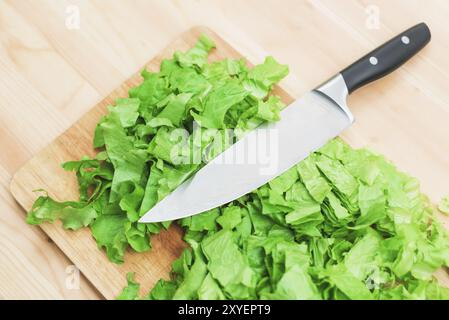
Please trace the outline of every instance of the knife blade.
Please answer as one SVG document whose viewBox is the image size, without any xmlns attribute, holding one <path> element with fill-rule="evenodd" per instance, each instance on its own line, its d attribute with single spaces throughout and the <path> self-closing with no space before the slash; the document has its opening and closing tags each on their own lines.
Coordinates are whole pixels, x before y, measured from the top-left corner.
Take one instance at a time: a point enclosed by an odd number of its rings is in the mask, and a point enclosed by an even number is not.
<svg viewBox="0 0 449 320">
<path fill-rule="evenodd" d="M 159 222 L 183 218 L 209 210 L 232 201 L 256 189 L 289 169 L 351 125 L 354 119 L 346 104 L 347 95 L 356 89 L 391 72 L 407 61 L 430 41 L 430 32 L 426 24 L 421 23 L 403 32 L 355 62 L 323 84 L 303 96 L 281 111 L 280 121 L 263 125 L 250 132 L 203 167 L 191 178 L 182 184 L 148 211 L 138 222 L 144 223 Z"/>
</svg>

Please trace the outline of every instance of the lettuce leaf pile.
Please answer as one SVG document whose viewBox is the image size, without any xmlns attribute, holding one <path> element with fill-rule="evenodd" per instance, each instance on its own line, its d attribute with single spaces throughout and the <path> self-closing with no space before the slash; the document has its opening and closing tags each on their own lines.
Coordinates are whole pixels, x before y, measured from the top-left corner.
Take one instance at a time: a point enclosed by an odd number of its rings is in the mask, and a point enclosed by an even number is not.
<svg viewBox="0 0 449 320">
<path fill-rule="evenodd" d="M 428 199 L 420 192 L 418 181 L 399 171 L 380 155 L 364 149 L 354 150 L 339 139 L 335 139 L 286 172 L 258 189 L 224 206 L 176 222 L 185 229 L 184 240 L 190 245 L 173 264 L 170 280 L 161 279 L 148 294 L 140 298 L 140 288 L 132 273 L 128 274 L 128 284 L 117 299 L 449 299 L 449 290 L 440 286 L 433 275 L 436 270 L 449 265 L 449 240 L 447 232 L 438 221 Z M 76 172 L 79 183 L 80 201 L 58 202 L 45 195 L 38 198 L 28 215 L 27 222 L 35 224 L 61 219 L 64 227 L 74 230 L 89 226 L 99 246 L 104 247 L 111 262 L 122 263 L 127 248 L 142 252 L 151 249 L 149 236 L 167 228 L 169 223 L 144 225 L 137 222 L 140 216 L 198 170 L 203 164 L 235 141 L 226 141 L 226 129 L 236 129 L 236 138 L 266 121 L 277 121 L 283 105 L 278 97 L 269 94 L 272 86 L 288 74 L 288 68 L 269 57 L 260 65 L 249 69 L 243 60 L 224 60 L 208 63 L 208 54 L 215 44 L 203 35 L 191 51 L 175 53 L 172 59 L 163 61 L 158 73 L 142 72 L 143 83 L 130 90 L 128 98 L 118 99 L 98 125 L 95 132 L 94 146 L 102 149 L 94 159 L 85 158 L 63 164 L 64 169 Z M 178 149 L 172 133 L 180 128 L 185 129 L 185 143 Z M 195 135 L 194 120 L 202 128 L 200 135 Z M 199 161 L 181 161 L 199 154 Z"/>
<path fill-rule="evenodd" d="M 191 245 L 173 264 L 172 275 L 169 281 L 161 279 L 144 299 L 449 299 L 449 289 L 441 287 L 432 275 L 438 268 L 449 266 L 449 240 L 447 232 L 438 221 L 428 199 L 420 193 L 418 181 L 401 172 L 381 156 L 365 149 L 353 149 L 337 138 L 329 143 L 285 173 L 255 191 L 225 206 L 179 221 L 186 231 L 185 240 Z M 118 298 L 125 299 L 138 299 L 138 289 L 130 295 L 127 288 Z M 129 274 L 130 285 L 134 283 L 133 274 Z"/>
<path fill-rule="evenodd" d="M 58 202 L 44 194 L 37 199 L 27 216 L 27 223 L 34 224 L 61 220 L 64 228 L 76 230 L 82 227 L 89 227 L 100 248 L 105 248 L 109 260 L 115 263 L 122 263 L 128 247 L 138 252 L 148 251 L 151 247 L 150 236 L 168 228 L 171 223 L 139 224 L 138 219 L 159 201 L 237 139 L 237 135 L 228 137 L 228 129 L 235 129 L 240 135 L 256 127 L 264 121 L 274 121 L 278 119 L 280 110 L 284 106 L 279 97 L 269 94 L 272 86 L 287 75 L 288 67 L 277 62 L 270 56 L 262 64 L 249 68 L 243 59 L 225 59 L 209 63 L 208 57 L 215 44 L 206 36 L 202 34 L 193 48 L 185 52 L 175 52 L 172 58 L 162 61 L 159 72 L 142 71 L 143 83 L 129 90 L 129 97 L 117 99 L 114 106 L 108 106 L 108 113 L 99 121 L 94 134 L 93 146 L 100 150 L 94 159 L 86 158 L 62 164 L 65 170 L 76 172 L 79 185 L 79 201 Z"/>
</svg>

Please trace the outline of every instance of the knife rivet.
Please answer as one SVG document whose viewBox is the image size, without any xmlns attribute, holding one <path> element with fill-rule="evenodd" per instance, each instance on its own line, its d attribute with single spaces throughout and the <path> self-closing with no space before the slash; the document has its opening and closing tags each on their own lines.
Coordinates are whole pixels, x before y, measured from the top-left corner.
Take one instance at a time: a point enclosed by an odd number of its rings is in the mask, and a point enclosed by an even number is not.
<svg viewBox="0 0 449 320">
<path fill-rule="evenodd" d="M 369 62 L 373 65 L 377 65 L 378 61 L 379 60 L 375 57 L 373 56 L 369 58 Z"/>
<path fill-rule="evenodd" d="M 405 44 L 409 44 L 410 43 L 410 39 L 406 36 L 402 36 L 401 39 L 401 41 Z"/>
</svg>

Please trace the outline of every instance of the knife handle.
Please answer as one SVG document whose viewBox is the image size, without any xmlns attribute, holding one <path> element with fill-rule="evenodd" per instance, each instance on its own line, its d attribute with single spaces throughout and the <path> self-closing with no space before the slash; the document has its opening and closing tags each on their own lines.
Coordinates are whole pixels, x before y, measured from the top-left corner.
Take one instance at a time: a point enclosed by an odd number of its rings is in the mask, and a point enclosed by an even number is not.
<svg viewBox="0 0 449 320">
<path fill-rule="evenodd" d="M 403 32 L 382 45 L 344 69 L 341 73 L 343 77 L 349 92 L 350 93 L 362 86 L 380 78 L 392 72 L 408 60 L 424 47 L 431 40 L 431 34 L 428 26 L 424 23 L 420 23 Z"/>
</svg>

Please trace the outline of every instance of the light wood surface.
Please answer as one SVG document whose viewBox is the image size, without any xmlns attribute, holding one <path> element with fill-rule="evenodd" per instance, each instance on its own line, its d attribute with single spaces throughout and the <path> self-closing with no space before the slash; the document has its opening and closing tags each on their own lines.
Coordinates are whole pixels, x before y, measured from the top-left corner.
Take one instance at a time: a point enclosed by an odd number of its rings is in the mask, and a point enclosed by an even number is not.
<svg viewBox="0 0 449 320">
<path fill-rule="evenodd" d="M 25 225 L 23 212 L 13 200 L 7 189 L 12 174 L 34 155 L 65 130 L 94 105 L 135 72 L 179 34 L 193 25 L 207 25 L 253 62 L 260 62 L 268 53 L 290 66 L 291 74 L 281 85 L 295 96 L 300 95 L 377 45 L 417 22 L 424 21 L 429 24 L 433 38 L 431 43 L 416 57 L 392 75 L 354 94 L 348 102 L 357 120 L 353 127 L 342 135 L 354 147 L 367 146 L 387 156 L 403 170 L 419 178 L 423 190 L 435 202 L 449 192 L 449 72 L 449 29 L 447 25 L 449 2 L 444 0 L 421 1 L 417 0 L 343 0 L 283 1 L 281 6 L 278 1 L 191 1 L 104 0 L 84 1 L 48 0 L 7 0 L 0 3 L 0 200 L 0 298 L 101 298 L 101 294 L 82 277 L 79 290 L 68 290 L 66 268 L 72 264 L 39 228 Z M 71 30 L 66 27 L 67 9 L 73 5 L 80 9 L 80 28 Z M 372 28 L 369 18 L 373 10 L 379 13 L 379 28 Z"/>
</svg>

